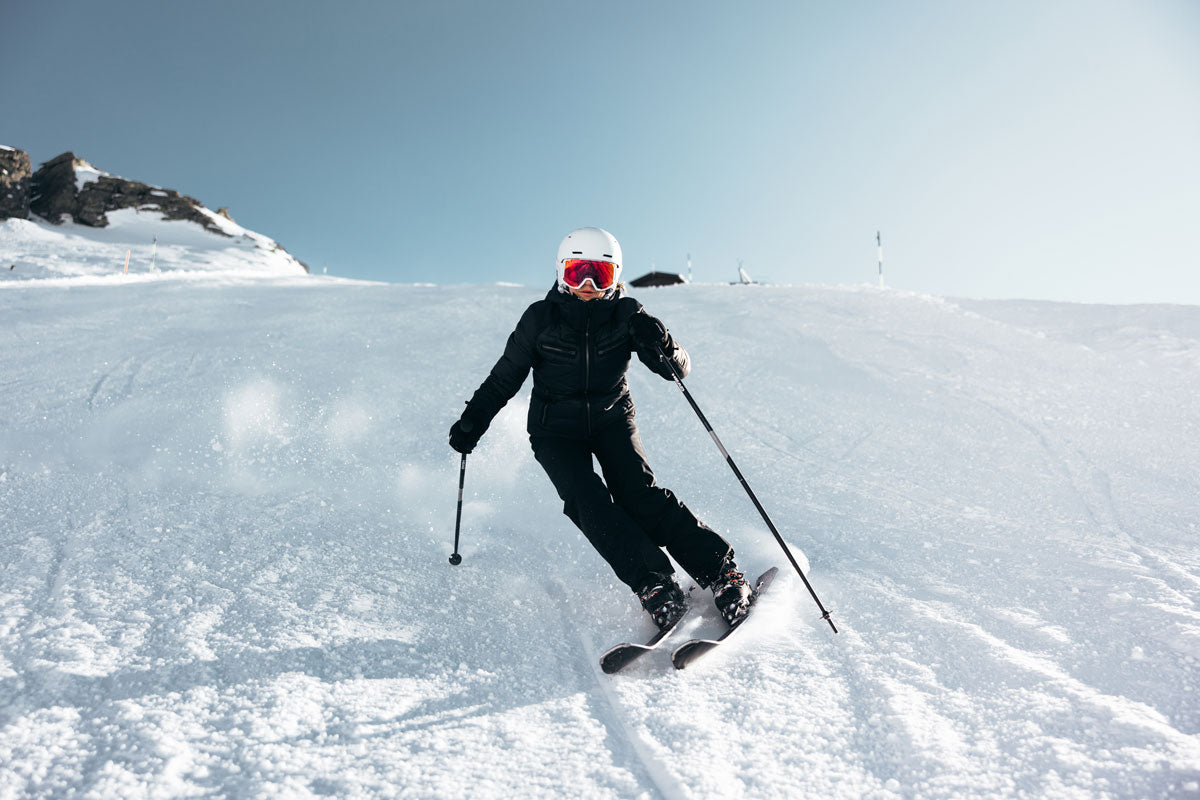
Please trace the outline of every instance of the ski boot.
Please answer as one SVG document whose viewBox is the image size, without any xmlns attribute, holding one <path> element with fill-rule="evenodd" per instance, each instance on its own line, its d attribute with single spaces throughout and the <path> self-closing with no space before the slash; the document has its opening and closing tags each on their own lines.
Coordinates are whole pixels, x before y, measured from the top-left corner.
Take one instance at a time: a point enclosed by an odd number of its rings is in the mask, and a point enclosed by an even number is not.
<svg viewBox="0 0 1200 800">
<path fill-rule="evenodd" d="M 728 559 L 723 565 L 717 578 L 711 586 L 716 607 L 728 624 L 732 626 L 747 615 L 753 595 L 752 589 L 745 580 L 743 572 L 737 572 L 737 567 L 732 559 Z"/>
<path fill-rule="evenodd" d="M 686 610 L 686 598 L 680 586 L 671 575 L 654 574 L 642 588 L 637 591 L 637 595 L 644 609 L 649 613 L 657 627 L 661 630 L 671 627 L 682 617 Z"/>
</svg>

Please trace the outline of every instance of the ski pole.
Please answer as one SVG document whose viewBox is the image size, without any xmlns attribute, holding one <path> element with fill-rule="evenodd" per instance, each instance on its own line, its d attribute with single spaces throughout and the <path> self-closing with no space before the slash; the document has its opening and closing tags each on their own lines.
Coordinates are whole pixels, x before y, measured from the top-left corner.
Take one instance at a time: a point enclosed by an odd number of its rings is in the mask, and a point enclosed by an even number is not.
<svg viewBox="0 0 1200 800">
<path fill-rule="evenodd" d="M 454 549 L 449 559 L 450 565 L 460 565 L 462 558 L 458 551 L 463 499 L 463 494 L 465 479 L 465 471 L 467 454 L 463 453 L 461 457 L 456 520 L 454 538 Z"/>
<path fill-rule="evenodd" d="M 825 608 L 779 532 L 701 410 L 684 384 L 676 366 L 666 355 L 661 345 L 656 344 L 656 349 L 661 360 L 669 366 L 674 380 L 697 415 L 758 511 L 821 611 L 823 619 L 827 621 L 834 633 L 838 632 L 831 618 L 830 612 Z"/>
</svg>

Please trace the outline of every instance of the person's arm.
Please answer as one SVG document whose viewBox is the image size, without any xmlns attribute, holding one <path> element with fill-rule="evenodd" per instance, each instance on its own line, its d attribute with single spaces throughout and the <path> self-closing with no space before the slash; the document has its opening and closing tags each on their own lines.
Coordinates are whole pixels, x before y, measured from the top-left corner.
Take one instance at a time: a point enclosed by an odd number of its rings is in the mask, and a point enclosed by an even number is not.
<svg viewBox="0 0 1200 800">
<path fill-rule="evenodd" d="M 688 353 L 672 336 L 660 320 L 639 309 L 629 320 L 630 334 L 639 359 L 651 370 L 665 379 L 672 380 L 675 375 L 671 368 L 673 364 L 681 379 L 690 373 L 690 359 Z M 664 363 L 659 356 L 659 348 L 671 364 Z"/>
<path fill-rule="evenodd" d="M 467 404 L 460 418 L 450 430 L 450 443 L 452 448 L 463 453 L 471 452 L 490 425 L 495 416 L 519 390 L 532 367 L 535 354 L 534 343 L 537 333 L 534 306 L 530 306 L 524 314 L 507 340 L 503 354 Z"/>
</svg>

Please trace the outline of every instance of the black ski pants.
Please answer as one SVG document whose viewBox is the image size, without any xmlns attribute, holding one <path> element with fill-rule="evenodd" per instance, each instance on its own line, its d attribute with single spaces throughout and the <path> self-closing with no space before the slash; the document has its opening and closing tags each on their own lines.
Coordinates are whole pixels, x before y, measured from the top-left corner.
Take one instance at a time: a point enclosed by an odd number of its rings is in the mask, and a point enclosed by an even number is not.
<svg viewBox="0 0 1200 800">
<path fill-rule="evenodd" d="M 586 439 L 535 435 L 530 438 L 536 460 L 542 465 L 564 503 L 564 514 L 570 518 L 609 565 L 620 580 L 636 591 L 654 577 L 669 575 L 674 571 L 662 548 L 703 588 L 714 582 L 725 559 L 733 554 L 730 545 L 714 531 L 702 523 L 670 490 L 657 486 L 632 417 L 609 425 Z M 604 480 L 593 470 L 593 455 L 600 466 Z"/>
</svg>

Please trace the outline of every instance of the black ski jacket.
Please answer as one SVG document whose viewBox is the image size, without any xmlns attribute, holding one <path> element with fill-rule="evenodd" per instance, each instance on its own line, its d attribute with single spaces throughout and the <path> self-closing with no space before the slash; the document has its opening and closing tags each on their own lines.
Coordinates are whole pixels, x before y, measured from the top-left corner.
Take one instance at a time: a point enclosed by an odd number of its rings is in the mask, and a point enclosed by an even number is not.
<svg viewBox="0 0 1200 800">
<path fill-rule="evenodd" d="M 534 379 L 527 424 L 529 434 L 586 438 L 616 422 L 633 418 L 634 410 L 625 375 L 634 351 L 646 366 L 667 380 L 673 379 L 671 367 L 660 360 L 657 352 L 636 348 L 629 330 L 629 319 L 643 308 L 641 304 L 618 287 L 612 296 L 586 302 L 552 287 L 545 298 L 528 306 L 508 340 L 503 354 L 467 405 L 463 418 L 470 418 L 485 430 L 499 410 L 517 393 L 532 368 Z M 668 334 L 664 352 L 683 377 L 691 370 L 687 352 Z"/>
</svg>

